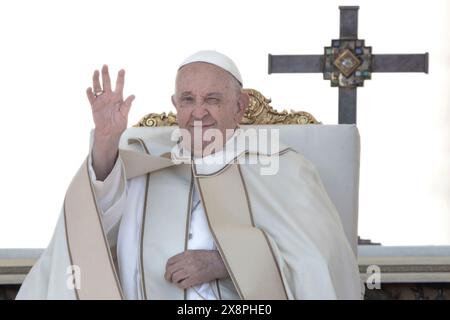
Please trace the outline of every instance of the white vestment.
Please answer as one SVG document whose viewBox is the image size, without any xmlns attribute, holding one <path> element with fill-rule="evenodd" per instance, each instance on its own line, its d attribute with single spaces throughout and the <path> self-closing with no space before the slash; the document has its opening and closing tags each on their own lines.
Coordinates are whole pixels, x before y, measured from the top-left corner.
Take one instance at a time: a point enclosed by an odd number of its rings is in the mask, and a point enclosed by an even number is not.
<svg viewBox="0 0 450 320">
<path fill-rule="evenodd" d="M 244 182 L 255 228 L 262 230 L 269 244 L 279 272 L 287 299 L 361 299 L 361 286 L 357 262 L 345 235 L 337 211 L 329 198 L 314 166 L 302 156 L 291 149 L 285 148 L 279 155 L 279 169 L 276 175 L 261 175 L 261 164 L 251 164 L 251 160 L 240 164 L 241 176 Z M 181 252 L 182 243 L 163 243 L 174 237 L 159 241 L 155 234 L 161 231 L 160 238 L 176 229 L 180 220 L 170 212 L 171 204 L 180 208 L 189 208 L 183 204 L 176 204 L 181 200 L 172 197 L 171 190 L 176 191 L 177 171 L 161 171 L 150 175 L 149 201 L 156 204 L 148 214 L 150 218 L 167 214 L 167 224 L 153 226 L 149 222 L 154 234 L 149 235 L 150 240 L 142 242 L 144 199 L 146 192 L 146 177 L 142 175 L 126 180 L 120 156 L 110 175 L 103 181 L 96 181 L 91 165 L 89 170 L 98 204 L 102 212 L 102 224 L 111 246 L 117 245 L 119 277 L 125 298 L 178 299 L 183 297 L 175 286 L 163 279 L 165 261 L 171 256 Z M 22 299 L 76 299 L 74 288 L 67 288 L 67 269 L 71 260 L 65 239 L 64 218 L 62 214 L 49 247 L 32 269 L 22 285 L 17 298 Z M 194 189 L 191 204 L 191 217 L 189 231 L 192 235 L 187 242 L 187 249 L 216 249 L 202 206 L 194 208 L 199 198 Z M 207 298 L 236 299 L 243 297 L 235 278 L 216 280 L 216 284 L 204 284 L 196 288 L 199 293 Z M 220 175 L 233 159 L 236 150 L 229 156 L 227 148 L 209 157 L 223 157 L 227 160 L 222 164 L 198 161 L 194 165 L 196 172 L 207 175 Z M 152 154 L 170 151 L 174 144 L 164 132 L 153 140 L 144 141 Z M 242 134 L 236 133 L 226 144 L 237 145 L 239 159 L 248 159 L 259 152 L 250 150 L 242 141 Z M 184 299 L 197 299 L 198 295 L 191 289 L 187 289 Z M 142 252 L 155 255 L 144 257 L 146 264 L 142 264 Z M 142 285 L 144 277 L 150 279 L 145 290 Z M 248 252 L 248 256 L 241 258 L 251 259 L 252 252 Z M 151 247 L 140 248 L 144 242 Z M 151 199 L 152 192 L 159 195 Z M 139 146 L 129 147 L 139 150 Z"/>
<path fill-rule="evenodd" d="M 140 270 L 138 266 L 139 239 L 141 227 L 142 215 L 142 202 L 135 201 L 135 197 L 131 196 L 129 201 L 125 200 L 125 194 L 120 194 L 120 167 L 117 162 L 112 171 L 105 181 L 105 182 L 96 180 L 94 171 L 90 162 L 91 175 L 102 208 L 103 214 L 103 223 L 107 234 L 119 220 L 117 219 L 122 219 L 120 226 L 117 243 L 119 268 L 121 281 L 126 299 L 142 299 L 141 276 Z M 194 189 L 190 228 L 189 229 L 188 249 L 193 250 L 215 250 L 214 242 L 208 227 L 203 208 L 200 204 L 200 199 L 197 190 Z M 217 299 L 210 282 L 195 287 L 197 291 L 190 289 L 187 290 L 187 299 L 191 300 L 204 298 L 209 299 Z M 129 189 L 133 190 L 136 189 L 136 195 L 143 193 L 144 189 L 144 181 L 142 179 L 136 179 L 129 182 Z"/>
</svg>

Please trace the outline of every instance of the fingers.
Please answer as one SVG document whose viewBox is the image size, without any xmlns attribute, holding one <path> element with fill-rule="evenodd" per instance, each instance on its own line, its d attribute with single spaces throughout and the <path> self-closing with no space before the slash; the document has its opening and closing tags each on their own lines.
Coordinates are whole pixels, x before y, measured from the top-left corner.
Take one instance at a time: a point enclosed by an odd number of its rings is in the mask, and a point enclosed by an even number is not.
<svg viewBox="0 0 450 320">
<path fill-rule="evenodd" d="M 87 87 L 86 93 L 89 101 L 91 105 L 92 106 L 94 102 L 95 98 L 95 96 L 94 95 L 91 87 L 89 87 L 88 89 Z"/>
<path fill-rule="evenodd" d="M 168 259 L 167 264 L 168 265 L 174 264 L 175 263 L 180 260 L 185 256 L 188 251 L 185 251 L 175 255 Z"/>
<path fill-rule="evenodd" d="M 102 68 L 102 76 L 103 90 L 106 92 L 110 92 L 111 90 L 111 82 L 108 69 L 108 67 L 105 63 Z"/>
<path fill-rule="evenodd" d="M 179 271 L 183 269 L 183 265 L 171 265 L 167 267 L 166 266 L 166 271 L 164 275 L 164 278 L 168 281 L 173 281 L 172 279 L 175 272 Z"/>
<path fill-rule="evenodd" d="M 167 263 L 166 264 L 166 271 L 164 276 L 167 281 L 172 281 L 172 277 L 173 273 L 177 271 L 182 269 L 182 263 L 181 263 L 184 256 L 185 252 L 181 252 L 181 253 L 175 255 L 168 259 Z"/>
<path fill-rule="evenodd" d="M 93 75 L 93 89 L 94 93 L 102 91 L 102 87 L 104 92 L 111 92 L 111 81 L 107 64 L 103 65 L 101 72 L 102 74 L 102 85 L 100 83 L 100 72 L 96 69 Z M 118 73 L 116 84 L 115 92 L 118 93 L 120 100 L 124 99 L 123 98 L 124 79 L 125 75 L 125 70 L 121 69 Z"/>
<path fill-rule="evenodd" d="M 116 82 L 115 92 L 118 94 L 119 94 L 120 98 L 123 99 L 123 92 L 124 84 L 125 70 L 121 69 L 118 73 L 117 79 Z"/>
<path fill-rule="evenodd" d="M 183 269 L 182 269 L 173 273 L 171 277 L 171 281 L 176 284 L 177 284 L 184 280 L 188 278 L 188 273 Z"/>
<path fill-rule="evenodd" d="M 192 277 L 188 277 L 184 279 L 177 283 L 176 284 L 179 288 L 184 289 L 186 289 L 202 283 L 203 282 L 200 282 L 194 278 Z"/>
<path fill-rule="evenodd" d="M 99 71 L 97 70 L 95 70 L 93 76 L 93 88 L 94 92 L 100 92 L 102 90 L 99 79 Z"/>
<path fill-rule="evenodd" d="M 120 107 L 120 111 L 125 117 L 128 114 L 131 107 L 132 103 L 135 98 L 135 96 L 134 95 L 130 95 L 123 103 Z"/>
</svg>

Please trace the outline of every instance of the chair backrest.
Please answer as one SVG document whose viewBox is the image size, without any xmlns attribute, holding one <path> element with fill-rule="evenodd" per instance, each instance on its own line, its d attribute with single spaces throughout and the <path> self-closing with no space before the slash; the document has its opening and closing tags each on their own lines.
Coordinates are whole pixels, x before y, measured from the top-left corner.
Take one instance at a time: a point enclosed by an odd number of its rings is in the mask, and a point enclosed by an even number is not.
<svg viewBox="0 0 450 320">
<path fill-rule="evenodd" d="M 289 146 L 304 156 L 314 164 L 331 199 L 338 211 L 347 237 L 356 255 L 357 249 L 358 203 L 359 179 L 360 147 L 360 140 L 358 130 L 356 125 L 291 125 L 271 125 L 257 126 L 255 127 L 274 128 L 279 129 L 280 141 L 283 144 Z"/>
<path fill-rule="evenodd" d="M 252 89 L 243 89 L 250 95 L 250 103 L 241 122 L 242 127 L 251 126 L 270 128 L 276 128 L 280 130 L 280 139 L 282 144 L 287 145 L 302 154 L 314 164 L 318 171 L 329 195 L 338 210 L 346 235 L 356 255 L 357 251 L 357 241 L 359 174 L 360 148 L 360 140 L 357 125 L 321 125 L 310 113 L 302 111 L 278 111 L 269 105 L 271 100 L 263 96 L 259 91 Z M 176 114 L 171 112 L 166 115 L 165 113 L 158 114 L 152 113 L 143 117 L 134 127 L 164 127 L 177 125 Z"/>
</svg>

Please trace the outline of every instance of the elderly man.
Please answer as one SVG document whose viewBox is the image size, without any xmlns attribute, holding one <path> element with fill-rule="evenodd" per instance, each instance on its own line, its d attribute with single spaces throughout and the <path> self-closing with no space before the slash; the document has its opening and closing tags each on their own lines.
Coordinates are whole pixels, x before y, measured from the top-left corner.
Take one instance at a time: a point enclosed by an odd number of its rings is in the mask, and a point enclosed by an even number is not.
<svg viewBox="0 0 450 320">
<path fill-rule="evenodd" d="M 172 102 L 177 111 L 178 134 L 155 133 L 149 136 L 128 134 L 126 142 L 119 143 L 128 132 L 126 119 L 135 96 L 123 97 L 125 70 L 119 71 L 114 92 L 106 64 L 102 69 L 102 85 L 98 70 L 93 75 L 93 87 L 87 90 L 95 125 L 91 141 L 91 152 L 69 187 L 62 212 L 51 243 L 23 283 L 17 298 L 105 299 L 360 299 L 361 289 L 356 259 L 346 238 L 337 212 L 329 198 L 313 165 L 299 154 L 284 146 L 267 148 L 267 143 L 248 145 L 246 132 L 238 127 L 250 100 L 242 88 L 242 78 L 231 58 L 215 51 L 199 51 L 187 59 L 179 66 Z M 264 174 L 263 166 L 268 163 L 277 164 Z"/>
</svg>

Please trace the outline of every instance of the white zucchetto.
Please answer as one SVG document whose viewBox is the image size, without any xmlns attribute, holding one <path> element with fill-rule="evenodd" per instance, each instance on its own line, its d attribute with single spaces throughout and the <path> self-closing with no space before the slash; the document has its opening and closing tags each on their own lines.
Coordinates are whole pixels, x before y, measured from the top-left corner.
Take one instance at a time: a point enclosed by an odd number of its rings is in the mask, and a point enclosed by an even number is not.
<svg viewBox="0 0 450 320">
<path fill-rule="evenodd" d="M 219 52 L 211 50 L 202 50 L 204 51 L 199 51 L 190 56 L 182 62 L 178 69 L 179 70 L 184 66 L 190 63 L 197 62 L 204 62 L 212 64 L 217 66 L 221 68 L 230 73 L 233 77 L 239 81 L 242 86 L 243 83 L 242 78 L 238 69 L 235 63 L 227 56 Z"/>
</svg>

